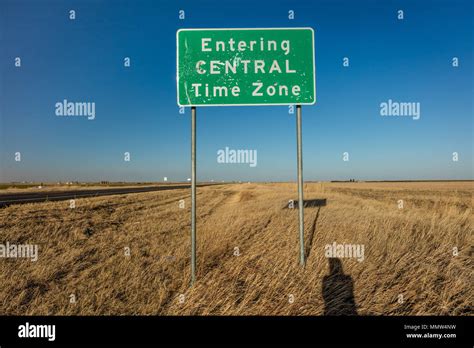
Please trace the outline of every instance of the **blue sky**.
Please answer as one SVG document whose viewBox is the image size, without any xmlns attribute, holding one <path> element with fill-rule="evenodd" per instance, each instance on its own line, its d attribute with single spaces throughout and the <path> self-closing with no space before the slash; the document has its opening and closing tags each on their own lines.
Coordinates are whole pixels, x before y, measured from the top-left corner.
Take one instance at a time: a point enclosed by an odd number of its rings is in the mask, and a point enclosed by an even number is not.
<svg viewBox="0 0 474 348">
<path fill-rule="evenodd" d="M 171 181 L 182 181 L 190 176 L 190 109 L 182 116 L 176 104 L 176 32 L 179 28 L 268 27 L 310 27 L 315 28 L 317 105 L 303 107 L 304 180 L 473 179 L 473 1 L 448 0 L 444 1 L 228 1 L 48 1 L 0 0 L 0 181 L 99 181 L 162 181 L 165 176 Z M 286 106 L 263 107 L 225 107 L 197 108 L 198 180 L 288 181 L 296 179 L 296 142 L 295 115 L 290 115 Z M 96 119 L 59 117 L 55 116 L 55 103 L 63 100 L 96 102 Z M 402 102 L 420 102 L 421 116 L 418 121 L 408 117 L 381 117 L 379 104 L 390 99 Z M 258 150 L 258 165 L 217 163 L 217 150 L 226 148 Z M 131 57 L 131 68 L 123 67 L 123 57 Z M 350 67 L 342 67 L 342 57 L 350 57 Z M 69 20 L 69 9 L 76 10 L 76 20 Z M 178 20 L 179 9 L 185 10 L 186 20 Z M 459 68 L 452 67 L 452 57 L 459 57 Z M 404 21 L 397 20 L 398 9 L 404 10 Z M 288 20 L 288 10 L 295 10 L 295 20 Z M 22 68 L 15 67 L 15 57 L 21 57 Z M 124 162 L 124 152 L 131 153 L 131 162 Z M 15 152 L 21 152 L 21 162 L 15 162 Z M 452 161 L 453 152 L 459 153 L 459 162 Z M 343 152 L 349 152 L 349 161 L 343 161 Z"/>
</svg>

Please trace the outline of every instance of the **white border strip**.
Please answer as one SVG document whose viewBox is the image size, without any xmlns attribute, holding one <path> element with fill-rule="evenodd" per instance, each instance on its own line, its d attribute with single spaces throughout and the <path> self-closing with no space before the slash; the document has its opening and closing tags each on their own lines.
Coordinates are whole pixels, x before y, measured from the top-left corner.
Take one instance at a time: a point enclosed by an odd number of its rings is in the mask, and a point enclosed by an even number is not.
<svg viewBox="0 0 474 348">
<path fill-rule="evenodd" d="M 297 105 L 314 105 L 316 102 L 316 78 L 315 55 L 315 32 L 313 28 L 309 27 L 293 27 L 291 28 L 283 27 L 281 28 L 183 28 L 179 29 L 176 33 L 176 75 L 177 97 L 177 103 L 179 107 L 193 107 L 197 106 L 201 107 L 224 106 L 258 106 Z M 312 34 L 312 39 L 313 69 L 314 101 L 311 103 L 269 103 L 261 104 L 263 103 L 249 104 L 183 104 L 185 105 L 179 103 L 179 44 L 178 36 L 181 31 L 203 31 L 205 30 L 225 31 L 240 30 L 311 30 Z"/>
</svg>

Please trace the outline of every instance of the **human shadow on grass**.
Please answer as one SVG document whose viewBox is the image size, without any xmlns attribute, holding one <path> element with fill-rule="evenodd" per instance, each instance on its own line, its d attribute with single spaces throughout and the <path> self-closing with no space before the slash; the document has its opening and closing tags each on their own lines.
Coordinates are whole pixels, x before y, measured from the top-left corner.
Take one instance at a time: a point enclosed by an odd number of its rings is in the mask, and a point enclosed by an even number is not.
<svg viewBox="0 0 474 348">
<path fill-rule="evenodd" d="M 354 296 L 354 283 L 350 275 L 344 274 L 341 260 L 337 258 L 329 258 L 329 274 L 323 278 L 322 289 L 322 294 L 325 305 L 324 315 L 334 316 L 341 315 L 353 316 L 358 314 L 356 308 Z"/>
</svg>

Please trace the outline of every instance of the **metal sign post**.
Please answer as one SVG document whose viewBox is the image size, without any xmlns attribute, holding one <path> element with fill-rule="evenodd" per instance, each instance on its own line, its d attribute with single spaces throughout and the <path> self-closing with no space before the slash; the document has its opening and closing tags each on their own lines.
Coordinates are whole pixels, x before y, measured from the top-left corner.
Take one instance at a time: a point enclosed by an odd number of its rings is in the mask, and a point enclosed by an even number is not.
<svg viewBox="0 0 474 348">
<path fill-rule="evenodd" d="M 302 148 L 302 111 L 301 105 L 297 105 L 297 116 L 296 120 L 297 136 L 297 168 L 298 190 L 298 199 L 299 221 L 299 227 L 300 249 L 300 263 L 303 267 L 305 265 L 304 242 L 304 210 L 303 187 L 303 171 Z"/>
<path fill-rule="evenodd" d="M 303 172 L 302 156 L 302 105 L 313 105 L 316 101 L 314 30 L 310 28 L 213 28 L 209 29 L 181 29 L 176 32 L 177 80 L 177 102 L 179 106 L 191 107 L 191 252 L 191 285 L 196 281 L 196 106 L 275 105 L 297 105 L 297 152 L 300 264 L 305 265 L 304 230 Z"/>
<path fill-rule="evenodd" d="M 191 284 L 193 284 L 195 280 L 196 266 L 196 107 L 192 107 L 191 110 L 191 274 Z"/>
</svg>

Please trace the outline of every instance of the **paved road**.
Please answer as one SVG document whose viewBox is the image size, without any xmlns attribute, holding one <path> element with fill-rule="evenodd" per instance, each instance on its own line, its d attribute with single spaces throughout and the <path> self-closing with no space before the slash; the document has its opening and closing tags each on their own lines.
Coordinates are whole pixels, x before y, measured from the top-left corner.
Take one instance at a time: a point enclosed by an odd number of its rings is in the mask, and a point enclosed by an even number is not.
<svg viewBox="0 0 474 348">
<path fill-rule="evenodd" d="M 184 188 L 190 188 L 190 185 L 165 185 L 161 186 L 135 187 L 122 188 L 92 189 L 77 190 L 57 191 L 33 192 L 7 193 L 0 194 L 0 207 L 4 207 L 13 204 L 33 203 L 40 202 L 65 200 L 78 198 L 125 194 L 156 191 L 170 190 Z M 207 186 L 205 185 L 197 185 L 200 186 Z"/>
</svg>

